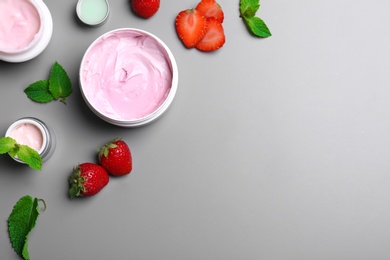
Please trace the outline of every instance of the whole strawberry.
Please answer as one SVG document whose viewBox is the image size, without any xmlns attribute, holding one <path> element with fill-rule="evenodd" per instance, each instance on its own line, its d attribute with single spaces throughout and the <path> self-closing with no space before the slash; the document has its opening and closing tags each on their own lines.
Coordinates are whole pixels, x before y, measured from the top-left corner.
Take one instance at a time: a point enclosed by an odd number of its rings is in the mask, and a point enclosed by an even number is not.
<svg viewBox="0 0 390 260">
<path fill-rule="evenodd" d="M 72 173 L 69 177 L 69 181 L 70 185 L 69 194 L 71 198 L 78 197 L 89 196 L 93 196 L 99 192 L 108 184 L 109 180 L 109 176 L 106 170 L 102 166 L 92 163 L 83 163 L 74 168 Z"/>
<path fill-rule="evenodd" d="M 160 6 L 160 0 L 131 0 L 131 5 L 134 12 L 138 15 L 144 18 L 149 18 L 153 16 L 158 10 Z"/>
<path fill-rule="evenodd" d="M 115 176 L 120 176 L 125 175 L 130 173 L 132 169 L 132 157 L 131 152 L 127 144 L 121 139 L 117 138 L 106 144 L 99 150 L 98 155 L 99 164 L 107 170 L 107 172 Z"/>
</svg>

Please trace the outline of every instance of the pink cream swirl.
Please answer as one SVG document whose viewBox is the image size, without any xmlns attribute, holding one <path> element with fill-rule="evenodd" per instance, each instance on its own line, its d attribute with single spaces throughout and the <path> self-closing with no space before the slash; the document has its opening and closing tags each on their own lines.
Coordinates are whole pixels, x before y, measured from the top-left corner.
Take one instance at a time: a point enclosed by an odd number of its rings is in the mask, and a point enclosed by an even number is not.
<svg viewBox="0 0 390 260">
<path fill-rule="evenodd" d="M 172 84 L 172 67 L 167 53 L 161 44 L 153 37 L 141 31 L 124 29 L 114 31 L 102 36 L 93 43 L 87 51 L 82 62 L 80 80 L 82 87 L 83 94 L 95 110 L 108 117 L 117 120 L 132 120 L 142 118 L 152 113 L 161 106 L 168 95 Z"/>
<path fill-rule="evenodd" d="M 4 51 L 9 52 L 18 51 L 24 48 L 32 42 L 40 30 L 41 24 L 40 14 L 38 12 L 35 6 L 28 0 L 0 0 L 0 51 Z"/>
</svg>

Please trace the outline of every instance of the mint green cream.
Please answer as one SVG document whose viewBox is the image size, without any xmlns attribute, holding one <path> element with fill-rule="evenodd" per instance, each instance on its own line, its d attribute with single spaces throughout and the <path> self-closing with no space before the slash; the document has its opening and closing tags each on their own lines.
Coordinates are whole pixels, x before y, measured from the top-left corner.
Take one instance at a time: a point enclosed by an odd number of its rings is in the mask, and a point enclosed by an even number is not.
<svg viewBox="0 0 390 260">
<path fill-rule="evenodd" d="M 108 15 L 109 11 L 109 5 L 107 0 L 79 0 L 77 8 L 77 13 L 81 21 L 82 21 L 87 24 L 92 25 L 97 25 L 101 23 L 105 20 Z"/>
</svg>

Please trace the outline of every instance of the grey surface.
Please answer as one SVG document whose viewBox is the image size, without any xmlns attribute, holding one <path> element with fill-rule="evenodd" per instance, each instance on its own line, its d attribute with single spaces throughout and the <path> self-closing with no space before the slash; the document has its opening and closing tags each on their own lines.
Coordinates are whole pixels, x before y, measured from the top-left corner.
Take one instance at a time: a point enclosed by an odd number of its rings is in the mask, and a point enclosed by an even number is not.
<svg viewBox="0 0 390 260">
<path fill-rule="evenodd" d="M 270 27 L 273 37 L 263 40 L 250 37 L 239 17 L 237 0 L 219 0 L 225 12 L 224 25 L 227 41 L 222 49 L 214 53 L 203 53 L 185 49 L 178 39 L 174 27 L 174 18 L 179 11 L 196 6 L 197 1 L 162 1 L 160 11 L 150 20 L 139 19 L 131 13 L 128 1 L 110 1 L 111 14 L 104 26 L 92 28 L 81 25 L 75 15 L 76 1 L 62 1 L 46 0 L 54 21 L 53 37 L 45 52 L 31 61 L 19 64 L 0 62 L 0 85 L 1 133 L 18 117 L 35 116 L 49 124 L 57 133 L 58 145 L 53 157 L 45 164 L 42 172 L 36 172 L 13 162 L 8 156 L 0 156 L 0 259 L 18 259 L 9 243 L 6 221 L 15 202 L 26 194 L 46 200 L 47 210 L 41 214 L 30 237 L 29 250 L 32 259 L 145 259 L 189 260 L 194 259 L 235 260 L 276 259 L 390 259 L 388 244 L 390 237 L 390 159 L 390 105 L 389 72 L 390 60 L 389 1 L 323 1 L 301 0 L 262 1 L 260 15 Z M 164 116 L 154 123 L 143 128 L 129 129 L 109 125 L 94 115 L 82 100 L 78 84 L 78 72 L 83 53 L 92 41 L 105 32 L 122 27 L 132 27 L 146 30 L 158 36 L 169 46 L 176 58 L 179 69 L 179 88 L 173 104 Z M 111 178 L 109 185 L 97 196 L 89 199 L 67 199 L 67 177 L 77 163 L 96 160 L 95 149 L 118 135 L 130 144 L 134 159 L 134 169 L 131 175 L 121 178 Z M 28 84 L 47 77 L 51 66 L 56 60 L 65 67 L 72 79 L 74 91 L 66 106 L 60 103 L 38 104 L 29 101 L 23 91 Z"/>
</svg>

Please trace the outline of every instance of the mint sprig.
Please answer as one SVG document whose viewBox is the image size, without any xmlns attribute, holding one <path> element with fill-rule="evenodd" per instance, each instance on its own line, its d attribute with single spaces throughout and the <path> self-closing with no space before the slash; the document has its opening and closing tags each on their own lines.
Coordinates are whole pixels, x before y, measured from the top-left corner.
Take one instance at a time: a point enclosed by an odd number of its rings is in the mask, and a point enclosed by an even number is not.
<svg viewBox="0 0 390 260">
<path fill-rule="evenodd" d="M 16 140 L 10 137 L 4 137 L 0 138 L 0 154 L 4 154 L 8 152 L 11 157 L 16 157 L 25 163 L 33 169 L 36 170 L 41 170 L 42 168 L 42 159 L 38 152 L 32 148 L 26 145 L 20 144 L 18 144 Z"/>
<path fill-rule="evenodd" d="M 256 14 L 260 7 L 260 0 L 240 0 L 240 16 L 243 20 L 248 29 L 254 36 L 262 38 L 266 38 L 272 35 L 269 29 L 265 23 L 262 19 L 256 16 Z"/>
<path fill-rule="evenodd" d="M 71 81 L 67 73 L 63 67 L 56 61 L 52 66 L 48 80 L 40 80 L 33 83 L 28 86 L 24 91 L 28 98 L 35 102 L 42 103 L 46 103 L 50 102 L 54 100 L 58 100 L 66 105 L 66 99 L 72 92 L 72 86 Z"/>
<path fill-rule="evenodd" d="M 29 194 L 19 199 L 19 200 L 14 206 L 12 211 L 7 221 L 8 223 L 8 231 L 12 247 L 19 256 L 26 260 L 30 259 L 28 248 L 28 241 L 29 235 L 36 225 L 36 222 L 39 215 L 39 209 L 38 202 L 42 201 L 46 207 L 45 203 L 42 199 L 32 198 Z"/>
</svg>

